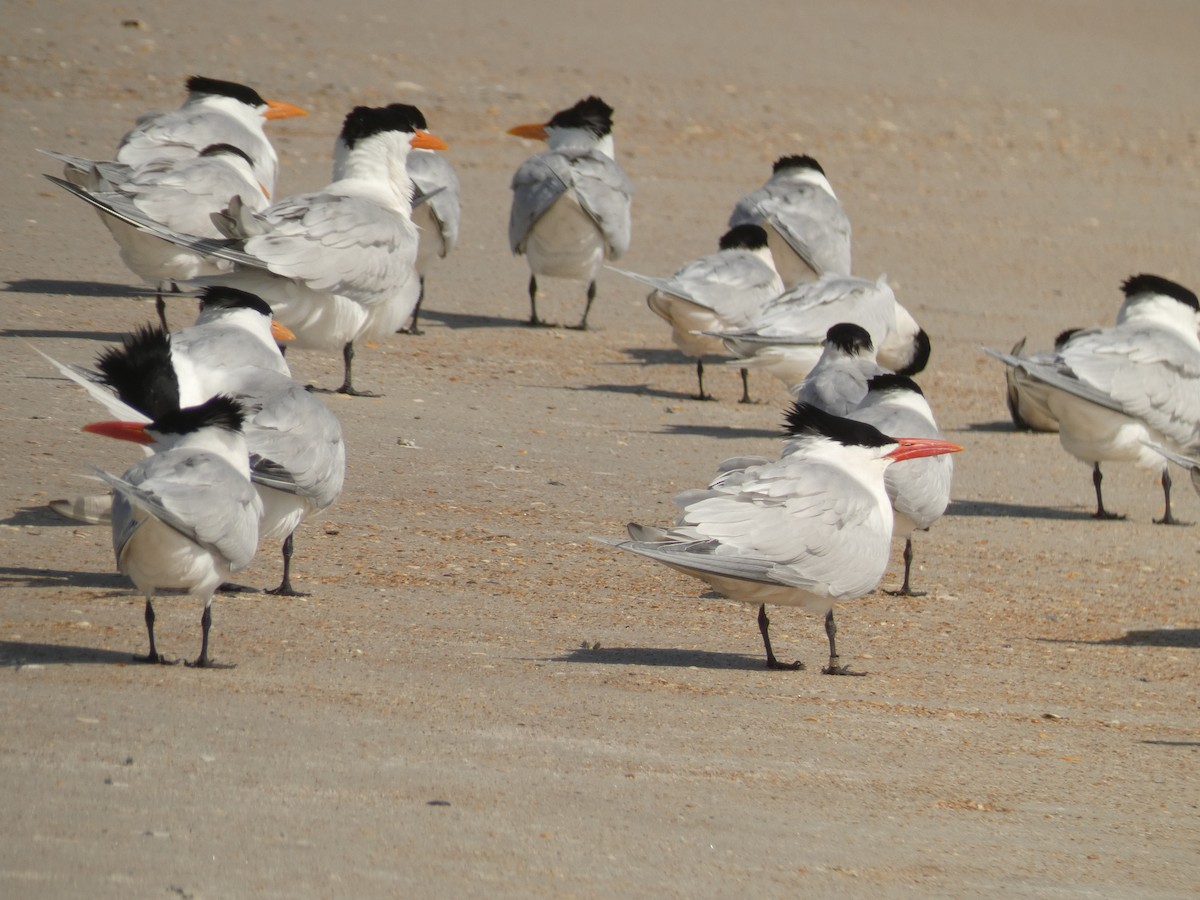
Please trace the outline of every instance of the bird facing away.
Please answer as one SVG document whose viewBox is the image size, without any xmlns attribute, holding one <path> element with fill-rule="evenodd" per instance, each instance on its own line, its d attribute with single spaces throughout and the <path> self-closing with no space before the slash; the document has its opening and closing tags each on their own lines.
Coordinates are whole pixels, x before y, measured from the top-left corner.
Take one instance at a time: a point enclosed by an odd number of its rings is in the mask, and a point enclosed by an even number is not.
<svg viewBox="0 0 1200 900">
<path fill-rule="evenodd" d="M 250 564 L 256 550 L 262 505 L 249 480 L 248 453 L 241 433 L 242 413 L 236 401 L 226 397 L 216 397 L 199 406 L 167 412 L 149 424 L 137 422 L 103 422 L 85 426 L 85 431 L 140 443 L 155 443 L 164 448 L 118 476 L 96 470 L 115 492 L 112 517 L 113 544 L 118 570 L 129 577 L 145 598 L 145 616 L 150 650 L 139 662 L 166 663 L 155 642 L 153 597 L 162 588 L 180 588 L 203 600 L 201 651 L 192 665 L 205 668 L 213 665 L 208 653 L 212 598 L 218 586 L 231 574 Z"/>
<path fill-rule="evenodd" d="M 884 368 L 910 376 L 924 370 L 930 355 L 930 340 L 906 309 L 898 303 L 884 276 L 874 281 L 849 276 L 828 274 L 815 281 L 803 283 L 769 302 L 753 324 L 745 328 L 716 333 L 731 353 L 747 368 L 763 370 L 777 377 L 791 390 L 804 380 L 820 356 L 829 327 L 841 323 L 857 324 L 868 332 L 876 349 L 877 362 Z"/>
<path fill-rule="evenodd" d="M 409 154 L 406 165 L 414 190 L 412 219 L 419 232 L 419 245 L 416 265 L 420 286 L 419 297 L 408 324 L 400 330 L 405 333 L 420 334 L 418 319 L 425 292 L 426 276 L 435 259 L 444 259 L 457 245 L 461 216 L 460 184 L 453 166 L 443 154 L 417 148 Z"/>
<path fill-rule="evenodd" d="M 1124 518 L 1104 509 L 1100 463 L 1111 461 L 1132 462 L 1140 468 L 1161 472 L 1165 510 L 1159 524 L 1176 524 L 1171 511 L 1169 467 L 1148 444 L 1158 444 L 1180 454 L 1200 441 L 1200 340 L 1197 336 L 1200 305 L 1194 292 L 1159 275 L 1139 274 L 1122 283 L 1124 298 L 1114 327 L 1089 329 L 1073 336 L 1049 358 L 1016 356 L 989 349 L 985 352 L 1048 387 L 1045 398 L 1050 415 L 1059 423 L 1059 440 L 1064 450 L 1092 467 L 1097 519 Z"/>
<path fill-rule="evenodd" d="M 273 194 L 278 172 L 277 154 L 266 135 L 264 127 L 267 121 L 308 115 L 304 109 L 286 102 L 264 99 L 253 88 L 237 83 L 193 75 L 186 82 L 187 96 L 179 110 L 144 114 L 118 144 L 115 160 L 136 168 L 156 159 L 189 159 L 213 144 L 229 144 L 245 152 L 251 159 L 257 181 L 268 195 Z"/>
<path fill-rule="evenodd" d="M 787 416 L 788 441 L 779 460 L 740 458 L 725 461 L 707 489 L 687 491 L 674 498 L 683 511 L 673 528 L 629 525 L 630 541 L 608 542 L 698 578 L 728 598 L 759 606 L 758 621 L 770 669 L 800 669 L 803 663 L 780 664 L 771 647 L 766 604 L 801 606 L 824 617 L 830 655 L 824 674 L 858 674 L 839 664 L 833 606 L 874 590 L 887 566 L 893 521 L 884 479 L 889 464 L 958 451 L 963 448 L 939 439 L 889 437 L 872 426 L 831 415 L 810 405 L 796 404 Z"/>
<path fill-rule="evenodd" d="M 527 159 L 518 169 L 511 182 L 513 194 L 509 226 L 509 240 L 512 253 L 525 256 L 531 272 L 529 292 L 531 310 L 529 325 L 546 325 L 537 312 L 538 276 L 545 276 L 579 281 L 587 286 L 586 303 L 578 329 L 584 330 L 596 292 L 596 279 L 601 263 L 621 257 L 630 246 L 632 185 L 616 161 L 612 128 L 613 108 L 598 97 L 591 96 L 554 115 L 547 123 L 515 126 L 508 133 L 518 137 L 547 141 L 548 149 Z"/>
<path fill-rule="evenodd" d="M 238 201 L 214 221 L 227 239 L 198 239 L 169 230 L 130 205 L 115 205 L 73 185 L 67 188 L 113 215 L 176 244 L 235 263 L 231 271 L 203 279 L 204 284 L 221 284 L 254 293 L 268 302 L 276 318 L 295 333 L 298 348 L 343 349 L 344 379 L 337 393 L 374 396 L 353 386 L 354 341 L 388 336 L 409 318 L 420 294 L 415 265 L 419 235 L 411 220 L 411 183 L 405 167 L 410 148 L 447 149 L 443 142 L 418 127 L 423 118 L 417 108 L 397 103 L 385 108 L 357 107 L 346 116 L 339 139 L 346 152 L 334 160 L 334 181 L 321 191 L 287 197 L 254 214 Z"/>
<path fill-rule="evenodd" d="M 902 466 L 890 466 L 885 475 L 885 487 L 894 512 L 893 538 L 904 540 L 904 575 L 901 587 L 890 594 L 905 596 L 921 596 L 911 588 L 912 534 L 915 530 L 926 530 L 943 515 L 949 504 L 954 463 L 951 455 L 939 455 L 912 461 Z M 849 418 L 869 424 L 888 434 L 904 434 L 923 438 L 942 439 L 931 408 L 919 386 L 908 377 L 889 373 L 875 376 L 868 383 L 868 392 L 856 409 L 848 413 Z"/>
<path fill-rule="evenodd" d="M 763 186 L 739 200 L 730 216 L 729 225 L 760 224 L 766 229 L 776 263 L 787 289 L 825 274 L 849 275 L 851 271 L 851 226 L 821 165 L 809 155 L 792 155 L 779 158 L 774 164 L 772 176 Z"/>
<path fill-rule="evenodd" d="M 782 282 L 773 262 L 765 231 L 758 225 L 742 225 L 729 230 L 720 238 L 718 251 L 688 263 L 668 278 L 656 278 L 612 267 L 615 271 L 654 289 L 647 297 L 648 307 L 672 327 L 672 341 L 685 354 L 696 359 L 698 400 L 713 400 L 704 390 L 704 355 L 727 355 L 721 342 L 705 333 L 739 328 L 750 325 L 764 305 L 782 292 Z M 749 402 L 748 373 L 743 369 L 743 402 Z"/>
<path fill-rule="evenodd" d="M 1006 367 L 1006 403 L 1015 429 L 1023 431 L 1058 433 L 1059 425 L 1046 404 L 1047 385 L 1029 376 L 1020 367 Z M 1053 361 L 1054 353 L 1060 350 L 1073 337 L 1086 329 L 1072 328 L 1059 333 L 1054 342 L 1054 352 L 1043 352 L 1029 355 L 1030 359 L 1048 363 Z M 1023 357 L 1026 340 L 1023 336 L 1008 353 L 1011 357 Z"/>
<path fill-rule="evenodd" d="M 885 371 L 876 363 L 875 349 L 869 333 L 863 327 L 850 323 L 839 323 L 828 330 L 823 350 L 815 365 L 808 375 L 792 392 L 797 401 L 814 405 L 833 415 L 846 416 L 859 405 L 867 395 L 869 380 Z M 888 432 L 884 433 L 909 433 L 902 431 Z"/>
</svg>

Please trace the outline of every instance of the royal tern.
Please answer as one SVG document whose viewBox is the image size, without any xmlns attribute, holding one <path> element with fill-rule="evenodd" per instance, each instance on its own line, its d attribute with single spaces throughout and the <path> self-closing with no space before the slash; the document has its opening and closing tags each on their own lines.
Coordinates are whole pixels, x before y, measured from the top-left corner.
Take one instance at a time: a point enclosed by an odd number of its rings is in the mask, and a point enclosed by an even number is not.
<svg viewBox="0 0 1200 900">
<path fill-rule="evenodd" d="M 568 279 L 587 284 L 586 305 L 578 329 L 586 329 L 588 315 L 596 294 L 596 277 L 602 262 L 619 258 L 630 246 L 632 186 L 615 159 L 612 125 L 613 107 L 592 95 L 568 109 L 557 112 L 547 123 L 516 126 L 507 132 L 513 136 L 546 141 L 549 149 L 525 160 L 512 179 L 513 200 L 510 214 L 509 237 L 512 253 L 525 256 L 531 271 L 529 290 L 531 310 L 529 325 L 545 325 L 537 311 L 538 275 Z"/>
<path fill-rule="evenodd" d="M 884 276 L 872 281 L 851 276 L 827 274 L 815 281 L 801 284 L 768 303 L 753 324 L 744 328 L 714 333 L 743 366 L 753 369 L 762 369 L 783 381 L 790 390 L 804 380 L 820 356 L 828 329 L 838 323 L 856 323 L 868 332 L 876 349 L 877 362 L 884 368 L 910 376 L 923 370 L 929 359 L 930 343 L 928 336 L 905 308 L 898 303 Z"/>
<path fill-rule="evenodd" d="M 786 418 L 789 440 L 780 459 L 742 458 L 725 461 L 708 489 L 685 492 L 674 499 L 684 509 L 674 528 L 665 529 L 630 524 L 630 541 L 608 542 L 703 580 L 723 596 L 759 607 L 758 621 L 770 669 L 803 669 L 802 663 L 782 664 L 776 659 L 769 638 L 766 604 L 797 605 L 824 616 L 830 655 L 824 674 L 856 674 L 838 663 L 833 605 L 871 592 L 882 578 L 888 561 L 893 512 L 883 482 L 887 467 L 894 462 L 954 452 L 963 448 L 940 439 L 889 437 L 868 424 L 832 416 L 810 405 L 796 404 Z"/>
<path fill-rule="evenodd" d="M 850 323 L 840 323 L 828 329 L 821 355 L 807 376 L 792 392 L 797 401 L 814 405 L 833 415 L 846 416 L 859 405 L 868 394 L 868 380 L 885 372 L 877 363 L 875 349 L 869 333 L 863 327 Z M 889 430 L 876 425 L 886 433 L 910 434 L 902 430 Z M 914 431 L 915 436 L 925 436 Z"/>
<path fill-rule="evenodd" d="M 850 224 L 823 169 L 815 159 L 806 155 L 783 156 L 774 163 L 772 176 L 762 187 L 742 198 L 735 206 L 728 225 L 760 224 L 766 229 L 776 264 L 788 288 L 828 273 L 847 275 L 851 273 Z"/>
<path fill-rule="evenodd" d="M 721 341 L 703 333 L 748 326 L 767 302 L 782 293 L 783 285 L 774 265 L 765 230 L 755 225 L 742 225 L 729 230 L 719 239 L 719 251 L 688 263 L 668 278 L 656 278 L 612 267 L 613 270 L 654 289 L 646 298 L 650 309 L 672 326 L 672 340 L 682 352 L 697 360 L 698 400 L 713 400 L 703 389 L 704 355 L 726 355 Z M 749 402 L 748 375 L 743 368 L 743 402 Z"/>
<path fill-rule="evenodd" d="M 943 515 L 949 503 L 954 460 L 947 454 L 913 461 L 906 465 L 889 467 L 885 475 L 885 488 L 894 512 L 892 537 L 904 540 L 904 575 L 901 587 L 891 593 L 904 596 L 921 596 L 911 589 L 910 578 L 913 555 L 911 537 L 914 530 L 926 530 Z M 887 434 L 904 434 L 921 438 L 942 439 L 931 409 L 919 386 L 908 377 L 892 374 L 881 374 L 870 379 L 867 393 L 857 408 L 848 414 L 849 418 L 872 425 Z"/>
<path fill-rule="evenodd" d="M 1047 385 L 1031 377 L 1018 367 L 1006 367 L 1006 403 L 1014 426 L 1017 430 L 1041 432 L 1058 432 L 1059 426 L 1046 404 Z M 1052 363 L 1054 355 L 1069 340 L 1084 329 L 1074 328 L 1061 332 L 1054 341 L 1054 352 L 1031 353 L 1029 358 L 1041 362 Z M 1023 357 L 1026 340 L 1023 336 L 1008 353 L 1014 357 Z"/>
<path fill-rule="evenodd" d="M 66 180 L 115 205 L 130 204 L 171 231 L 198 237 L 221 238 L 212 216 L 225 210 L 235 196 L 251 211 L 260 211 L 268 205 L 267 195 L 256 179 L 251 159 L 245 152 L 229 144 L 215 144 L 202 149 L 198 156 L 181 159 L 163 158 L 151 160 L 136 169 L 120 164 L 85 160 L 50 151 L 44 152 L 65 162 L 69 172 L 75 175 Z M 177 291 L 179 282 L 232 269 L 232 263 L 166 242 L 98 209 L 101 219 L 118 244 L 121 258 L 130 270 L 157 289 L 156 307 L 163 327 L 167 328 L 163 290 Z"/>
<path fill-rule="evenodd" d="M 1175 524 L 1170 505 L 1171 474 L 1160 456 L 1146 444 L 1159 444 L 1176 452 L 1185 452 L 1200 439 L 1200 340 L 1197 336 L 1200 308 L 1195 292 L 1157 275 L 1140 274 L 1127 279 L 1121 287 L 1125 296 L 1114 327 L 1087 330 L 1071 337 L 1050 359 L 1016 356 L 989 349 L 985 352 L 1047 386 L 1046 402 L 1050 415 L 1059 422 L 1059 440 L 1064 450 L 1092 467 L 1096 504 L 1095 518 L 1122 518 L 1103 508 L 1101 462 L 1122 461 L 1161 473 L 1165 511 L 1158 523 Z"/>
<path fill-rule="evenodd" d="M 149 640 L 149 653 L 139 661 L 166 663 L 155 642 L 153 597 L 160 588 L 181 588 L 204 600 L 201 652 L 192 666 L 212 667 L 208 653 L 212 598 L 217 588 L 231 574 L 250 564 L 256 550 L 262 505 L 249 480 L 248 454 L 241 434 L 242 412 L 236 400 L 216 396 L 202 405 L 165 413 L 149 424 L 138 422 L 104 422 L 85 426 L 86 431 L 135 442 L 161 444 L 165 449 L 132 466 L 120 477 L 96 470 L 115 492 L 112 526 L 114 552 L 119 571 L 129 577 L 145 597 L 145 619 Z"/>
<path fill-rule="evenodd" d="M 321 191 L 288 197 L 255 214 L 236 201 L 215 221 L 227 240 L 198 239 L 169 230 L 129 204 L 112 203 L 74 186 L 68 188 L 113 215 L 176 244 L 235 263 L 232 271 L 202 279 L 207 284 L 221 284 L 255 293 L 268 302 L 276 318 L 295 333 L 297 348 L 343 349 L 344 380 L 337 393 L 375 396 L 353 388 L 352 373 L 355 340 L 390 336 L 409 318 L 420 293 L 415 267 L 419 235 L 411 219 L 411 182 L 404 167 L 410 148 L 446 149 L 446 144 L 418 127 L 423 118 L 417 108 L 395 103 L 385 108 L 357 107 L 346 116 L 339 139 L 346 152 L 335 158 L 335 180 Z"/>
<path fill-rule="evenodd" d="M 195 156 L 212 144 L 229 144 L 244 151 L 251 159 L 257 180 L 268 194 L 273 193 L 278 171 L 278 157 L 264 130 L 266 121 L 308 115 L 304 109 L 289 103 L 264 99 L 254 89 L 242 84 L 193 75 L 186 81 L 187 97 L 178 110 L 144 114 L 118 144 L 115 160 L 136 167 L 161 158 L 186 159 Z"/>
<path fill-rule="evenodd" d="M 443 154 L 423 149 L 416 149 L 408 155 L 407 170 L 414 187 L 412 220 L 419 230 L 419 244 L 416 265 L 420 285 L 419 296 L 408 324 L 401 329 L 404 333 L 419 334 L 418 319 L 425 292 L 426 275 L 435 259 L 445 258 L 454 248 L 458 239 L 461 209 L 459 180 L 453 166 Z"/>
</svg>

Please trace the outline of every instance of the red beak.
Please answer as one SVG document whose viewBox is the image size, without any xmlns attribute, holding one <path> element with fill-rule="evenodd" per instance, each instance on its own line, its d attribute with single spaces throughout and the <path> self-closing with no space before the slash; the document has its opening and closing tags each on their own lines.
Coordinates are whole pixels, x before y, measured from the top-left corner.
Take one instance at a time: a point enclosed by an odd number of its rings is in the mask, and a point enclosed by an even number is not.
<svg viewBox="0 0 1200 900">
<path fill-rule="evenodd" d="M 900 438 L 896 439 L 899 446 L 885 456 L 895 461 L 900 461 L 917 458 L 960 452 L 965 448 L 944 440 L 924 438 Z"/>
<path fill-rule="evenodd" d="M 155 439 L 148 433 L 142 423 L 119 421 L 108 421 L 85 425 L 82 430 L 86 432 L 141 444 L 151 444 L 156 443 Z"/>
</svg>

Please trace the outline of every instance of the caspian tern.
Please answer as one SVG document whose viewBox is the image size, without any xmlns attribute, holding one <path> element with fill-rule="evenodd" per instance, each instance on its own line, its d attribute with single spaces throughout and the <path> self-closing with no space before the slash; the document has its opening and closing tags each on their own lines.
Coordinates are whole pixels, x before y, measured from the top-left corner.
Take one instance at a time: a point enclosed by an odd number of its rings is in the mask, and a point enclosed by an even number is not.
<svg viewBox="0 0 1200 900">
<path fill-rule="evenodd" d="M 744 328 L 714 333 L 743 366 L 765 370 L 781 380 L 790 390 L 804 380 L 820 356 L 828 329 L 839 323 L 856 323 L 868 332 L 875 347 L 878 362 L 884 368 L 910 376 L 923 370 L 930 356 L 930 339 L 905 308 L 898 303 L 884 276 L 872 281 L 851 276 L 827 274 L 815 281 L 800 284 L 767 304 L 753 324 Z"/>
<path fill-rule="evenodd" d="M 256 90 L 245 85 L 199 76 L 192 76 L 186 81 L 187 97 L 178 110 L 144 114 L 119 143 L 115 156 L 116 161 L 137 167 L 158 158 L 187 159 L 198 155 L 204 148 L 216 144 L 229 144 L 244 151 L 251 159 L 257 181 L 269 196 L 273 193 L 278 171 L 278 157 L 264 130 L 266 121 L 308 115 L 304 109 L 289 103 L 263 99 Z"/>
<path fill-rule="evenodd" d="M 910 578 L 913 555 L 911 537 L 914 530 L 926 530 L 943 515 L 949 503 L 954 461 L 948 454 L 913 461 L 906 465 L 889 467 L 885 475 L 885 488 L 894 511 L 893 538 L 905 540 L 903 584 L 893 595 L 919 596 L 923 593 L 911 590 Z M 904 434 L 921 438 L 942 439 L 931 409 L 919 386 L 907 376 L 883 374 L 870 378 L 867 394 L 856 409 L 848 413 L 848 418 L 867 423 L 887 434 Z"/>
<path fill-rule="evenodd" d="M 353 388 L 352 373 L 355 340 L 379 338 L 392 334 L 409 318 L 420 294 L 415 265 L 419 237 L 411 219 L 411 182 L 404 167 L 410 148 L 447 149 L 443 142 L 417 127 L 423 118 L 417 108 L 395 103 L 385 108 L 357 107 L 346 116 L 339 139 L 346 152 L 335 160 L 335 180 L 321 191 L 288 197 L 255 214 L 236 201 L 215 221 L 227 240 L 198 239 L 172 231 L 128 204 L 112 203 L 74 186 L 68 188 L 113 215 L 173 243 L 235 263 L 231 272 L 204 278 L 204 284 L 221 284 L 258 294 L 269 303 L 276 318 L 295 333 L 297 348 L 343 349 L 344 382 L 335 392 L 363 396 L 375 396 Z"/>
<path fill-rule="evenodd" d="M 729 225 L 760 224 L 766 229 L 776 264 L 788 289 L 824 274 L 851 274 L 851 226 L 822 167 L 809 155 L 783 156 L 774 163 L 772 176 L 762 187 L 739 200 L 730 216 Z"/>
<path fill-rule="evenodd" d="M 145 597 L 145 619 L 149 640 L 149 653 L 138 661 L 166 663 L 155 642 L 153 597 L 160 588 L 181 588 L 204 600 L 201 652 L 192 666 L 212 667 L 208 653 L 212 598 L 218 586 L 231 574 L 250 564 L 256 550 L 262 505 L 249 480 L 248 454 L 241 434 L 242 412 L 238 402 L 226 397 L 214 397 L 202 405 L 163 414 L 153 422 L 104 422 L 85 426 L 85 431 L 140 443 L 158 443 L 165 448 L 130 468 L 120 477 L 96 470 L 115 492 L 112 523 L 113 545 L 119 571 L 129 577 Z"/>
<path fill-rule="evenodd" d="M 656 278 L 613 267 L 608 268 L 654 289 L 646 298 L 650 309 L 672 326 L 672 340 L 682 352 L 697 360 L 698 400 L 713 400 L 703 389 L 704 355 L 726 355 L 721 341 L 704 333 L 748 326 L 767 302 L 782 293 L 783 284 L 773 262 L 765 231 L 760 226 L 744 225 L 729 230 L 719 239 L 719 251 L 686 264 L 668 278 Z M 747 374 L 743 369 L 743 402 L 749 402 Z"/>
<path fill-rule="evenodd" d="M 631 237 L 631 183 L 615 160 L 612 120 L 613 108 L 598 97 L 591 96 L 554 115 L 547 123 L 515 126 L 507 134 L 547 142 L 548 149 L 524 161 L 512 179 L 513 200 L 510 213 L 509 238 L 512 253 L 525 256 L 531 270 L 529 290 L 531 308 L 530 325 L 546 325 L 537 312 L 538 275 L 568 279 L 587 284 L 587 302 L 578 329 L 586 330 L 589 311 L 596 295 L 596 277 L 602 262 L 619 258 L 628 248 Z"/>
<path fill-rule="evenodd" d="M 152 160 L 135 169 L 124 164 L 99 162 L 43 151 L 67 164 L 69 182 L 115 205 L 129 204 L 170 230 L 197 237 L 222 238 L 211 216 L 225 210 L 235 196 L 248 208 L 257 212 L 269 205 L 267 195 L 255 176 L 249 155 L 230 144 L 217 144 L 204 148 L 197 156 L 182 159 L 162 158 Z M 169 243 L 99 209 L 100 218 L 119 245 L 121 258 L 128 268 L 158 291 L 156 306 L 161 324 L 167 328 L 163 290 L 178 291 L 178 283 L 232 269 L 233 263 Z M 64 187 L 62 180 L 49 178 Z"/>
<path fill-rule="evenodd" d="M 939 439 L 890 437 L 867 424 L 829 415 L 813 406 L 797 403 L 786 417 L 789 440 L 780 459 L 740 458 L 725 461 L 709 488 L 684 492 L 674 499 L 684 510 L 674 527 L 666 529 L 630 524 L 628 541 L 608 542 L 703 580 L 723 596 L 759 607 L 758 621 L 770 669 L 800 669 L 803 663 L 780 664 L 770 644 L 765 604 L 802 606 L 824 616 L 830 655 L 824 674 L 858 674 L 839 664 L 833 605 L 871 592 L 882 578 L 888 561 L 894 514 L 885 489 L 885 470 L 894 462 L 960 451 L 961 447 Z"/>
<path fill-rule="evenodd" d="M 875 349 L 869 333 L 863 327 L 850 323 L 839 323 L 828 330 L 821 355 L 807 377 L 791 391 L 797 401 L 814 405 L 833 415 L 846 416 L 859 405 L 867 395 L 869 380 L 885 372 L 876 361 Z M 888 430 L 873 422 L 886 433 L 910 434 L 902 429 Z M 914 436 L 924 436 L 914 431 Z"/>
<path fill-rule="evenodd" d="M 1059 431 L 1059 425 L 1046 404 L 1047 385 L 1031 377 L 1019 367 L 1006 367 L 1006 404 L 1016 430 L 1055 433 Z M 1029 358 L 1041 362 L 1052 362 L 1055 354 L 1073 337 L 1085 329 L 1073 328 L 1061 332 L 1054 341 L 1054 351 L 1030 354 Z M 1023 357 L 1026 340 L 1023 336 L 1008 353 L 1014 357 Z"/>
<path fill-rule="evenodd" d="M 1200 318 L 1200 302 L 1191 290 L 1160 276 L 1139 274 L 1123 282 L 1124 299 L 1114 327 L 1087 330 L 1071 337 L 1050 359 L 1016 356 L 989 349 L 984 352 L 1047 386 L 1046 406 L 1059 425 L 1060 445 L 1073 456 L 1092 465 L 1097 519 L 1124 518 L 1104 510 L 1100 464 L 1109 461 L 1133 462 L 1140 468 L 1161 472 L 1165 513 L 1158 523 L 1176 524 L 1170 508 L 1170 471 L 1160 456 L 1146 444 L 1159 444 L 1175 452 L 1185 452 L 1200 439 L 1200 339 L 1196 336 Z"/>
</svg>

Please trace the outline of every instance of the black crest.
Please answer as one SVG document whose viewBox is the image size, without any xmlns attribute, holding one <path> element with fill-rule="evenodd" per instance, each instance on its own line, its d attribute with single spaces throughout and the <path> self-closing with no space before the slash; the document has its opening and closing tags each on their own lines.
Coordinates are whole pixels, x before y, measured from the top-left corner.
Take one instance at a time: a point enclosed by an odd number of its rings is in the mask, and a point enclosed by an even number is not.
<svg viewBox="0 0 1200 900">
<path fill-rule="evenodd" d="M 1161 294 L 1171 297 L 1195 310 L 1200 311 L 1200 302 L 1194 292 L 1174 282 L 1156 275 L 1146 274 L 1139 274 L 1131 277 L 1121 284 L 1126 298 L 1145 293 Z"/>
<path fill-rule="evenodd" d="M 225 154 L 239 156 L 253 167 L 253 161 L 247 153 L 240 148 L 228 143 L 218 143 L 206 146 L 198 155 L 202 157 L 210 157 Z"/>
<path fill-rule="evenodd" d="M 924 370 L 928 363 L 931 353 L 930 339 L 924 329 L 920 329 L 914 338 L 915 350 L 912 361 L 906 366 L 899 370 L 898 374 L 909 376 L 917 374 Z"/>
<path fill-rule="evenodd" d="M 794 438 L 809 437 L 824 437 L 848 446 L 880 447 L 895 443 L 894 439 L 887 436 L 869 424 L 832 415 L 811 404 L 797 402 L 789 409 L 784 423 L 786 435 Z"/>
<path fill-rule="evenodd" d="M 125 336 L 121 347 L 107 348 L 98 356 L 96 364 L 101 376 L 101 382 L 114 390 L 121 401 L 153 419 L 178 409 L 180 400 L 178 379 L 171 363 L 169 339 L 165 331 L 158 326 L 138 328 L 132 335 Z"/>
<path fill-rule="evenodd" d="M 766 232 L 761 226 L 753 224 L 743 224 L 730 229 L 720 238 L 719 249 L 723 250 L 734 249 L 758 250 L 768 246 L 768 237 Z"/>
<path fill-rule="evenodd" d="M 229 97 L 253 108 L 259 108 L 268 104 L 252 87 L 233 82 L 219 80 L 196 75 L 189 78 L 186 83 L 188 93 L 205 94 Z"/>
<path fill-rule="evenodd" d="M 873 343 L 869 333 L 859 325 L 851 323 L 841 323 L 831 326 L 827 331 L 825 345 L 833 345 L 845 354 L 858 356 L 863 353 L 869 353 L 874 351 Z"/>
<path fill-rule="evenodd" d="M 226 309 L 251 309 L 269 319 L 273 314 L 270 306 L 256 294 L 225 286 L 213 285 L 204 288 L 199 297 L 203 310 Z"/>
<path fill-rule="evenodd" d="M 546 127 L 567 128 L 586 128 L 599 137 L 611 133 L 613 108 L 598 97 L 593 95 L 581 100 L 569 109 L 559 111 L 551 118 Z"/>
<path fill-rule="evenodd" d="M 814 170 L 824 175 L 824 170 L 817 160 L 808 155 L 791 155 L 780 157 L 773 165 L 773 174 L 782 170 L 796 168 Z"/>
<path fill-rule="evenodd" d="M 227 395 L 216 395 L 200 405 L 169 411 L 155 417 L 153 422 L 147 428 L 162 434 L 188 434 L 207 427 L 218 427 L 237 432 L 241 431 L 244 420 L 243 407 L 238 401 Z"/>
<path fill-rule="evenodd" d="M 881 394 L 890 391 L 907 391 L 923 396 L 923 392 L 916 382 L 907 376 L 891 373 L 885 373 L 873 377 L 868 380 L 868 393 Z"/>
<path fill-rule="evenodd" d="M 359 141 L 381 133 L 392 131 L 410 133 L 425 127 L 425 120 L 419 109 L 414 106 L 396 103 L 386 107 L 355 107 L 345 118 L 340 136 L 347 148 L 353 148 Z"/>
</svg>

